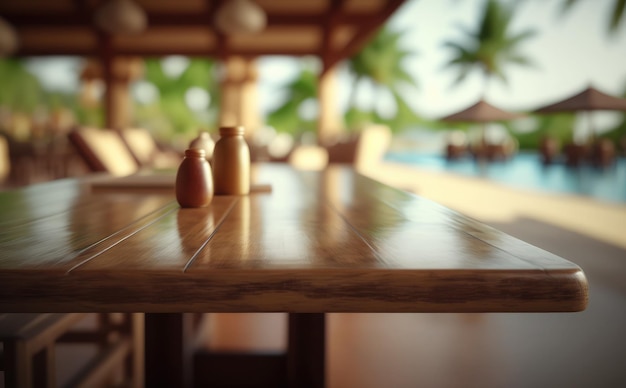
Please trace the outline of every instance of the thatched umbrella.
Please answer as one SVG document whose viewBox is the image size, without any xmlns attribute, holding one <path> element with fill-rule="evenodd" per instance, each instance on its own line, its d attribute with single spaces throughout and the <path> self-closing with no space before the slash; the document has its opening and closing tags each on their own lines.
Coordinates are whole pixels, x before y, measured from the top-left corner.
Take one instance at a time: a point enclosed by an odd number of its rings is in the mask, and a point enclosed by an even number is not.
<svg viewBox="0 0 626 388">
<path fill-rule="evenodd" d="M 584 111 L 585 112 L 603 110 L 607 110 L 626 111 L 626 99 L 610 95 L 602 92 L 590 86 L 582 91 L 572 96 L 560 101 L 539 108 L 534 111 L 536 113 L 551 113 L 574 112 Z M 596 135 L 591 120 L 591 116 L 589 115 L 590 128 L 592 136 Z"/>
<path fill-rule="evenodd" d="M 481 100 L 467 108 L 460 111 L 441 118 L 442 121 L 453 122 L 464 122 L 485 123 L 495 121 L 503 121 L 520 118 L 521 114 L 505 111 L 492 105 L 481 99 Z"/>
<path fill-rule="evenodd" d="M 533 112 L 538 113 L 584 112 L 586 112 L 590 132 L 592 141 L 595 143 L 596 130 L 592 121 L 591 111 L 626 111 L 626 99 L 610 95 L 600 91 L 590 85 L 582 91 L 562 100 L 539 108 Z M 612 159 L 613 147 L 612 143 L 605 141 L 594 145 L 594 153 L 593 157 L 598 164 L 609 164 Z M 566 151 L 568 158 L 568 164 L 577 165 L 585 155 L 586 151 L 585 146 L 578 146 L 571 143 Z"/>
<path fill-rule="evenodd" d="M 441 118 L 440 120 L 447 122 L 457 122 L 480 123 L 482 132 L 481 139 L 482 142 L 481 147 L 485 147 L 485 127 L 487 122 L 501 121 L 505 121 L 523 117 L 522 114 L 506 111 L 499 108 L 481 99 L 476 103 L 460 111 Z"/>
<path fill-rule="evenodd" d="M 582 111 L 605 110 L 613 110 L 626 111 L 626 99 L 613 96 L 602 92 L 591 86 L 578 93 L 561 101 L 551 104 L 535 110 L 536 113 L 552 113 L 563 112 Z"/>
</svg>

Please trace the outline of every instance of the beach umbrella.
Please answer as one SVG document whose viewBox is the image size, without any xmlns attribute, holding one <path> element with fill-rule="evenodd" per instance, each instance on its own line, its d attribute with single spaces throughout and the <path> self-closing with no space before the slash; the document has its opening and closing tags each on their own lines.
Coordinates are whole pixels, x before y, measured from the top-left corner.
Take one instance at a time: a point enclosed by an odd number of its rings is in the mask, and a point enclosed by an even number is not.
<svg viewBox="0 0 626 388">
<path fill-rule="evenodd" d="M 595 136 L 595 129 L 592 122 L 590 111 L 606 110 L 621 111 L 626 111 L 626 99 L 610 95 L 602 92 L 593 87 L 589 86 L 581 92 L 557 102 L 536 109 L 534 113 L 551 113 L 574 112 L 586 112 L 588 119 L 591 136 Z"/>
<path fill-rule="evenodd" d="M 485 123 L 493 121 L 503 121 L 520 118 L 521 114 L 505 111 L 492 105 L 481 99 L 476 103 L 460 111 L 441 118 L 442 121 L 451 122 L 462 122 Z"/>
<path fill-rule="evenodd" d="M 523 117 L 524 115 L 503 110 L 481 99 L 476 103 L 458 112 L 446 116 L 440 119 L 445 122 L 456 122 L 479 123 L 481 124 L 481 140 L 482 144 L 481 148 L 485 146 L 486 142 L 486 123 L 496 121 L 503 121 L 515 119 Z"/>
<path fill-rule="evenodd" d="M 542 107 L 535 110 L 536 113 L 552 113 L 565 112 L 584 111 L 607 110 L 611 110 L 626 111 L 626 99 L 609 95 L 600 91 L 593 87 L 589 86 L 581 92 L 565 99 Z"/>
<path fill-rule="evenodd" d="M 503 110 L 481 99 L 476 103 L 458 112 L 446 116 L 440 119 L 445 122 L 457 122 L 478 123 L 482 124 L 481 128 L 483 140 L 484 141 L 486 123 L 496 121 L 504 121 L 521 118 L 525 115 Z"/>
</svg>

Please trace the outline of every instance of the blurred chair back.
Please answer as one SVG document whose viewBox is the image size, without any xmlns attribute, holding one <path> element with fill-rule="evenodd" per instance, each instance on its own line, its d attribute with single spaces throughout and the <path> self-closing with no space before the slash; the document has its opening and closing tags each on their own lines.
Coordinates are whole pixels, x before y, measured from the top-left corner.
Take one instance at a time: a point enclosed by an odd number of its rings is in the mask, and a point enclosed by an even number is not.
<svg viewBox="0 0 626 388">
<path fill-rule="evenodd" d="M 322 147 L 314 145 L 302 145 L 294 148 L 293 150 L 289 155 L 287 160 L 290 165 L 297 169 L 306 170 L 322 170 L 328 165 L 328 153 L 326 149 Z"/>
<path fill-rule="evenodd" d="M 151 165 L 154 157 L 158 150 L 157 145 L 150 133 L 146 130 L 141 128 L 128 128 L 118 131 L 124 141 L 139 164 L 139 165 L 144 166 Z"/>
<path fill-rule="evenodd" d="M 358 145 L 360 134 L 351 134 L 350 136 L 341 139 L 335 143 L 323 145 L 328 154 L 328 164 L 354 164 L 356 157 L 356 152 Z"/>
<path fill-rule="evenodd" d="M 388 126 L 380 124 L 370 124 L 362 129 L 358 134 L 344 141 L 325 147 L 328 152 L 328 163 L 352 164 L 357 171 L 364 171 L 378 164 L 382 159 L 390 144 L 392 136 Z"/>
<path fill-rule="evenodd" d="M 8 178 L 10 171 L 10 159 L 8 142 L 6 138 L 0 135 L 0 183 L 5 182 Z"/>
<path fill-rule="evenodd" d="M 151 133 L 147 129 L 141 128 L 126 128 L 118 131 L 121 137 L 140 167 L 171 168 L 177 167 L 182 160 L 182 156 L 173 151 L 165 151 L 161 150 Z"/>
<path fill-rule="evenodd" d="M 68 135 L 70 140 L 91 171 L 96 172 L 106 172 L 118 176 L 129 175 L 135 172 L 139 169 L 139 165 L 118 133 L 113 130 L 82 127 L 71 131 Z"/>
</svg>

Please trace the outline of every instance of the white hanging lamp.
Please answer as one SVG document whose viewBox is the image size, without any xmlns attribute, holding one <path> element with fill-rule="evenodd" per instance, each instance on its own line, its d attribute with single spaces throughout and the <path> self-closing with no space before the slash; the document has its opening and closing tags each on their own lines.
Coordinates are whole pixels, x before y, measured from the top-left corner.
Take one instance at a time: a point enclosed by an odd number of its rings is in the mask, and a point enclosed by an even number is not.
<svg viewBox="0 0 626 388">
<path fill-rule="evenodd" d="M 145 12 L 141 7 L 131 0 L 108 0 L 96 10 L 94 18 L 95 24 L 102 30 L 111 34 L 117 35 L 136 34 L 145 30 L 147 26 L 147 17 Z"/>
<path fill-rule="evenodd" d="M 17 34 L 13 26 L 0 16 L 0 57 L 8 56 L 12 54 L 17 50 L 18 44 L 18 39 Z"/>
<path fill-rule="evenodd" d="M 218 9 L 215 15 L 215 25 L 218 30 L 227 35 L 246 34 L 252 34 L 257 33 L 263 30 L 267 23 L 267 17 L 265 11 L 257 4 L 250 0 L 232 0 L 224 2 L 222 6 Z"/>
</svg>

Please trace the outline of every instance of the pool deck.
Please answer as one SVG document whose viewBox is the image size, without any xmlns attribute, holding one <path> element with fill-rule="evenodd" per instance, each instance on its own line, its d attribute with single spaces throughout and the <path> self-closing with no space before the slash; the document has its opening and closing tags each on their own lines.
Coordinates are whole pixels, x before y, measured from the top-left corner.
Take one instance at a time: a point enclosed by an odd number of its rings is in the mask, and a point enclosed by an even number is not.
<svg viewBox="0 0 626 388">
<path fill-rule="evenodd" d="M 392 186 L 407 190 L 440 203 L 446 206 L 486 223 L 505 223 L 520 219 L 531 219 L 547 224 L 562 228 L 626 249 L 626 204 L 598 200 L 582 196 L 563 194 L 526 189 L 514 188 L 482 178 L 462 176 L 458 174 L 422 169 L 404 164 L 391 162 L 383 162 L 361 173 Z"/>
</svg>

